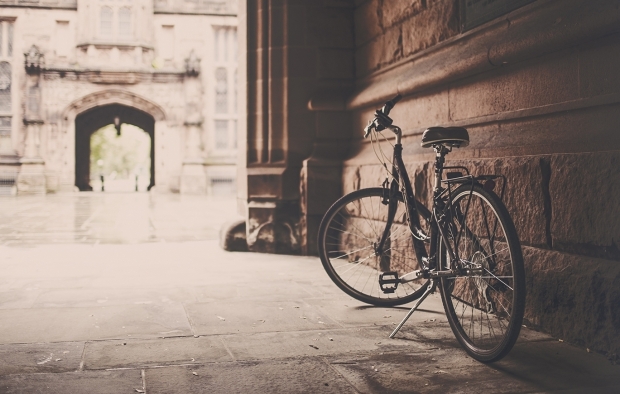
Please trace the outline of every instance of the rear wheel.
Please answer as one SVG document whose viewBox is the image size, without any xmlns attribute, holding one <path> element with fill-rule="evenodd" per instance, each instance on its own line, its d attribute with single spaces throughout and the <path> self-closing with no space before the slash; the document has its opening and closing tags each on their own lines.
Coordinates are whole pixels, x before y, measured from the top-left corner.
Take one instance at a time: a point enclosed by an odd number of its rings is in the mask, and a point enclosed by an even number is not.
<svg viewBox="0 0 620 394">
<path fill-rule="evenodd" d="M 459 342 L 473 358 L 483 362 L 496 361 L 503 357 L 511 350 L 519 334 L 523 317 L 525 301 L 525 284 L 522 252 L 514 225 L 504 205 L 496 194 L 488 191 L 479 185 L 463 185 L 454 191 L 451 211 L 445 214 L 449 223 L 446 236 L 448 242 L 456 254 L 458 260 L 451 262 L 443 238 L 438 246 L 439 265 L 445 269 L 452 269 L 460 261 L 461 267 L 474 271 L 461 276 L 441 279 L 441 294 L 444 307 L 450 325 Z"/>
<path fill-rule="evenodd" d="M 396 272 L 399 278 L 408 273 L 420 269 L 413 248 L 412 236 L 407 223 L 407 215 L 402 195 L 398 194 L 395 215 L 385 244 L 380 255 L 375 251 L 387 224 L 389 205 L 383 195 L 383 188 L 369 188 L 353 192 L 341 198 L 333 204 L 324 216 L 319 229 L 318 246 L 320 258 L 327 273 L 337 286 L 349 295 L 363 302 L 380 306 L 390 306 L 404 304 L 420 297 L 428 284 L 428 280 L 420 279 L 398 285 L 394 293 L 385 293 L 381 288 L 379 282 L 380 275 L 385 272 Z M 426 208 L 418 204 L 423 225 L 431 215 Z"/>
</svg>

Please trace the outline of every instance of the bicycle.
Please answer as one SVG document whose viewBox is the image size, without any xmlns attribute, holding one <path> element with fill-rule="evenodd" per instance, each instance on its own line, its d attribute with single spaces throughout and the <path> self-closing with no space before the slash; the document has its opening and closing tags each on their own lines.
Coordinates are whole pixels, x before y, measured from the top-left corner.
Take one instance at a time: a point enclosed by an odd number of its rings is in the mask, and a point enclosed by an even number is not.
<svg viewBox="0 0 620 394">
<path fill-rule="evenodd" d="M 370 136 L 373 147 L 388 175 L 380 187 L 357 190 L 338 199 L 326 212 L 319 227 L 318 250 L 324 268 L 335 284 L 347 294 L 363 302 L 379 306 L 395 306 L 419 300 L 392 333 L 391 339 L 430 293 L 438 289 L 449 324 L 458 341 L 473 358 L 482 362 L 498 361 L 510 351 L 517 339 L 522 324 L 525 302 L 525 277 L 521 247 L 514 224 L 501 198 L 494 192 L 498 178 L 502 180 L 501 197 L 504 193 L 506 178 L 501 175 L 472 175 L 465 166 L 445 166 L 445 157 L 452 149 L 469 146 L 469 131 L 460 127 L 430 127 L 422 135 L 422 147 L 435 150 L 434 179 L 431 210 L 416 200 L 402 156 L 402 131 L 388 115 L 401 96 L 385 102 L 365 129 L 364 138 Z M 395 133 L 392 160 L 381 150 L 382 157 L 376 152 L 375 145 L 384 129 Z"/>
</svg>

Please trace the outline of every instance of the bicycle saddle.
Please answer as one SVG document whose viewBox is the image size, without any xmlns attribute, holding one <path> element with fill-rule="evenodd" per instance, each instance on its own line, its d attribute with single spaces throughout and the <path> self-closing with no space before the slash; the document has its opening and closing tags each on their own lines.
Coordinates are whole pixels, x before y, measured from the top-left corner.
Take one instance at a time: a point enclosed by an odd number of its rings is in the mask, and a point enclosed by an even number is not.
<svg viewBox="0 0 620 394">
<path fill-rule="evenodd" d="M 467 130 L 461 127 L 430 127 L 424 131 L 422 138 L 421 146 L 424 148 L 430 147 L 435 144 L 442 144 L 455 147 L 465 147 L 469 145 L 469 136 Z"/>
</svg>

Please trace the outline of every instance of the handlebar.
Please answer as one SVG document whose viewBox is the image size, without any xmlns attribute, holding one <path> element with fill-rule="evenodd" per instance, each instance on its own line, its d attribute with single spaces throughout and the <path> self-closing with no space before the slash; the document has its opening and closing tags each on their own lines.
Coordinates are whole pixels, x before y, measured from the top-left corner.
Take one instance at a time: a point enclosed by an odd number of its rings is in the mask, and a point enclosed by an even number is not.
<svg viewBox="0 0 620 394">
<path fill-rule="evenodd" d="M 382 111 L 384 115 L 389 115 L 389 114 L 391 110 L 402 98 L 403 97 L 399 94 L 393 98 L 385 103 L 385 104 L 381 111 Z"/>
<path fill-rule="evenodd" d="M 381 109 L 376 110 L 374 119 L 364 128 L 364 138 L 367 138 L 370 133 L 373 129 L 377 131 L 381 131 L 392 124 L 392 119 L 388 116 L 390 112 L 396 104 L 403 97 L 399 94 L 392 99 L 387 101 Z"/>
</svg>

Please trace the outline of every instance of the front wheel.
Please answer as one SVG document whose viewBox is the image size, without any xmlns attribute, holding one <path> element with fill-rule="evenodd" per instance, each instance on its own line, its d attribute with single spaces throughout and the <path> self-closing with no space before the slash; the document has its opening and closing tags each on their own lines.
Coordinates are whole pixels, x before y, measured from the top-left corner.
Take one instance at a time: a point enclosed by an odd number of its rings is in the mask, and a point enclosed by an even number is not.
<svg viewBox="0 0 620 394">
<path fill-rule="evenodd" d="M 445 211 L 446 224 L 442 226 L 446 238 L 441 240 L 438 246 L 439 265 L 445 269 L 460 268 L 463 273 L 456 277 L 442 278 L 440 284 L 442 300 L 449 323 L 459 342 L 474 359 L 483 362 L 492 362 L 504 357 L 511 349 L 516 341 L 522 324 L 525 302 L 525 282 L 522 252 L 514 224 L 505 207 L 497 195 L 477 185 L 462 185 L 452 193 L 452 202 Z M 446 239 L 457 257 L 452 261 L 444 243 Z"/>
<path fill-rule="evenodd" d="M 376 248 L 386 228 L 390 203 L 384 196 L 384 188 L 367 188 L 350 193 L 336 201 L 329 209 L 324 216 L 319 229 L 318 244 L 319 255 L 326 271 L 335 284 L 346 293 L 354 298 L 366 303 L 379 306 L 391 306 L 404 304 L 420 297 L 428 285 L 428 280 L 418 279 L 410 282 L 399 284 L 393 293 L 387 293 L 382 290 L 379 281 L 380 275 L 385 272 L 396 272 L 399 278 L 420 268 L 414 252 L 412 235 L 408 225 L 407 214 L 401 193 L 397 194 L 393 207 L 395 211 L 393 222 L 388 230 L 389 235 L 381 252 L 377 253 Z M 426 223 L 431 215 L 426 208 L 418 204 L 422 223 Z"/>
</svg>

